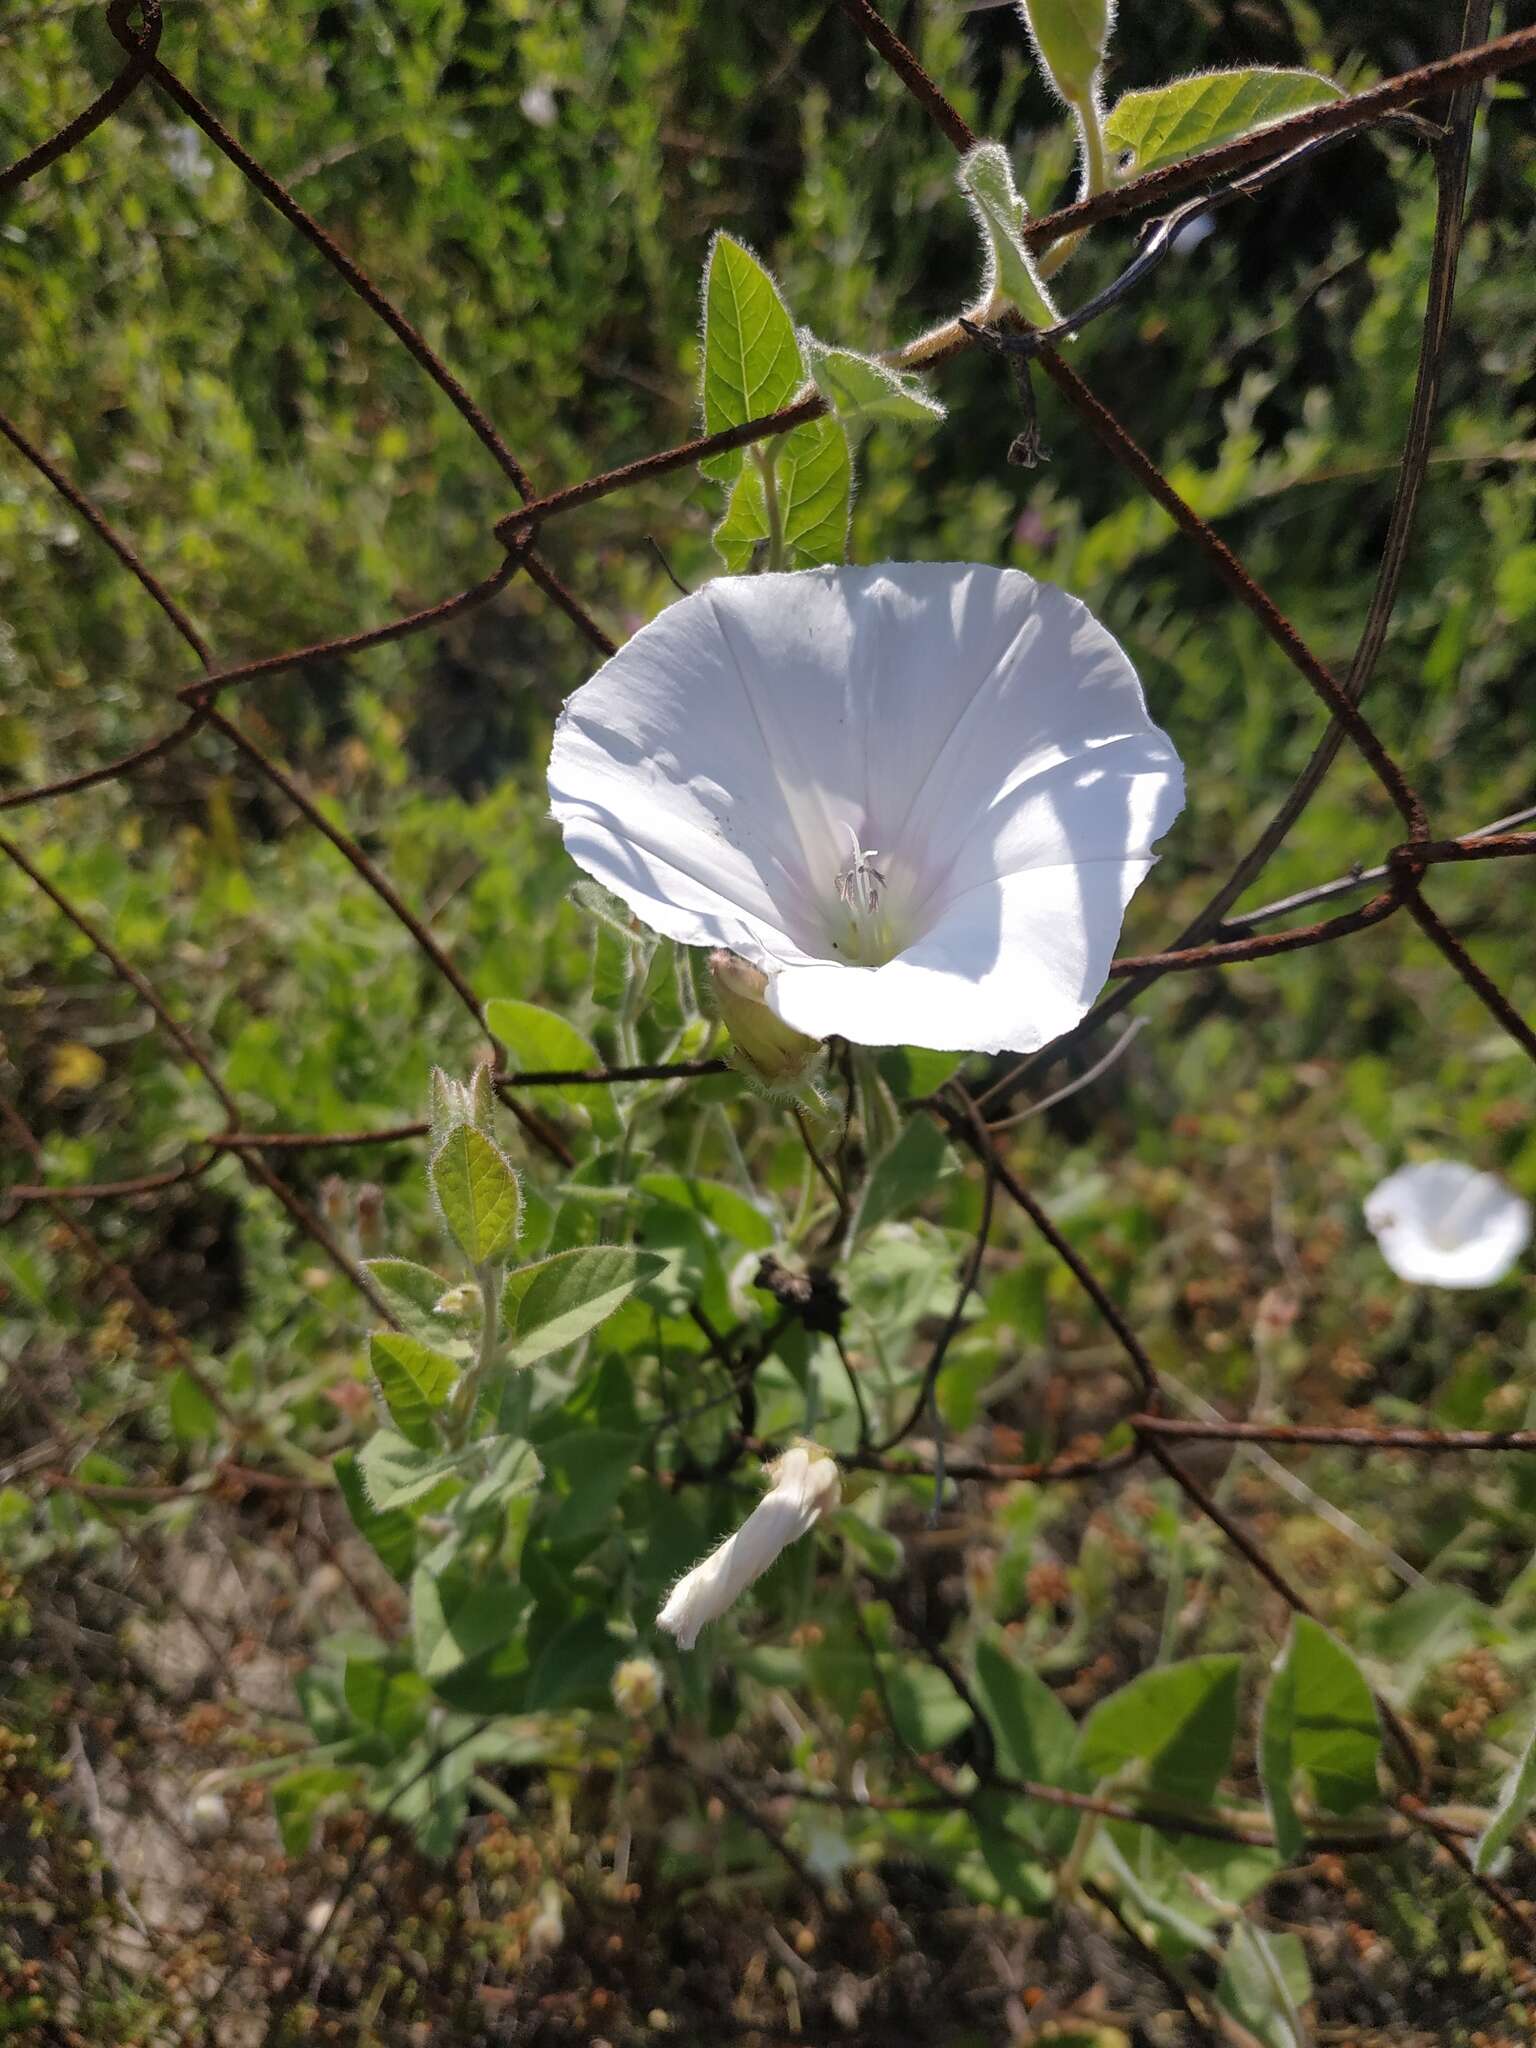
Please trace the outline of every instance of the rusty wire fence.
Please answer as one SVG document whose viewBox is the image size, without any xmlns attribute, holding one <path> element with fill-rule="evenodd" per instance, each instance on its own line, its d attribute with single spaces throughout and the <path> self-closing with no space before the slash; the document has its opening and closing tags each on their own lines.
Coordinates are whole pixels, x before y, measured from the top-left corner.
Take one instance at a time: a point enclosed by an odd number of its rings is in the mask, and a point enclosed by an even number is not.
<svg viewBox="0 0 1536 2048">
<path fill-rule="evenodd" d="M 1420 1453 L 1536 1451 L 1536 1432 L 1316 1426 L 1175 1419 L 1166 1413 L 1158 1371 L 1141 1337 L 1003 1155 L 1011 1100 L 1044 1062 L 1087 1042 L 1159 978 L 1333 944 L 1402 914 L 1411 919 L 1512 1040 L 1536 1061 L 1536 1032 L 1444 921 L 1431 899 L 1434 871 L 1444 864 L 1515 859 L 1536 853 L 1529 812 L 1451 837 L 1438 832 L 1408 770 L 1389 750 L 1362 705 L 1397 599 L 1426 470 L 1456 277 L 1472 134 L 1481 83 L 1536 60 L 1536 27 L 1488 40 L 1487 0 L 1471 0 L 1457 53 L 1040 217 L 1027 230 L 1037 252 L 1098 221 L 1155 215 L 1189 195 L 1218 196 L 1238 178 L 1331 139 L 1407 122 L 1434 162 L 1437 214 L 1417 375 L 1374 592 L 1347 672 L 1334 675 L 1220 537 L 1050 343 L 1022 333 L 1023 349 L 1134 485 L 1158 503 L 1321 704 L 1327 722 L 1310 760 L 1276 813 L 1197 916 L 1160 952 L 1116 959 L 1113 989 L 1069 1037 L 975 1090 L 954 1084 L 924 1105 L 980 1167 L 984 1218 L 906 1428 L 847 1462 L 896 1474 L 935 1470 L 909 1447 L 977 1277 L 995 1202 L 1014 1202 L 1068 1268 L 1111 1332 L 1130 1373 L 1129 1446 L 1108 1455 L 1091 1442 L 1030 1465 L 950 1457 L 942 1470 L 952 1480 L 1094 1480 L 1145 1462 L 1161 1470 L 1294 1612 L 1310 1612 L 1303 1593 L 1177 1456 L 1184 1443 L 1320 1445 Z M 199 732 L 214 732 L 303 814 L 382 901 L 484 1033 L 482 1003 L 447 951 L 368 854 L 225 707 L 261 681 L 436 628 L 492 600 L 517 576 L 529 580 L 604 657 L 615 643 L 539 552 L 543 528 L 606 496 L 790 429 L 826 410 L 814 395 L 751 422 L 543 492 L 480 406 L 407 318 L 161 58 L 161 0 L 112 0 L 105 13 L 124 58 L 114 82 L 64 127 L 0 174 L 0 195 L 43 173 L 140 91 L 165 95 L 334 269 L 450 401 L 519 500 L 493 529 L 504 556 L 493 572 L 432 606 L 358 632 L 229 667 L 124 536 L 14 419 L 0 412 L 0 434 L 69 504 L 176 629 L 194 665 L 172 722 L 124 756 L 0 798 L 3 812 L 58 804 L 173 755 Z M 197 1178 L 230 1154 L 387 1321 L 389 1309 L 338 1234 L 283 1173 L 283 1162 L 300 1150 L 392 1144 L 425 1134 L 420 1122 L 346 1133 L 248 1130 L 216 1057 L 172 1011 L 141 968 L 6 835 L 3 852 L 152 1012 L 167 1041 L 197 1070 L 221 1119 L 179 1165 L 111 1182 L 69 1186 L 22 1180 L 4 1191 L 5 1214 L 38 1204 L 216 1406 L 234 1437 L 217 1482 L 233 1498 L 297 1482 L 240 1461 L 240 1423 L 164 1312 L 154 1307 L 76 1213 L 83 1204 L 154 1195 Z M 1345 746 L 1366 762 L 1402 823 L 1375 869 L 1354 871 L 1229 922 L 1228 914 L 1267 866 Z M 1523 1950 L 1536 1950 L 1536 1923 L 1506 1885 L 1472 1867 L 1465 1821 L 1432 1809 L 1420 1749 L 1390 1702 L 1378 1701 L 1399 1779 L 1392 1826 L 1352 1846 L 1383 1848 L 1417 1831 L 1479 1887 Z M 501 1047 L 486 1033 L 501 1096 L 533 1147 L 567 1168 L 574 1161 L 556 1124 L 536 1106 L 541 1088 L 716 1073 L 720 1060 L 575 1072 L 507 1072 Z M 849 27 L 895 73 L 958 152 L 978 139 L 869 0 L 835 0 Z M 1044 1801 L 1231 1842 L 1271 1839 L 1257 1831 L 1029 1784 L 1018 1788 Z M 721 1358 L 742 1390 L 761 1355 L 740 1335 L 715 1333 Z M 42 1167 L 43 1147 L 12 1104 L 0 1098 L 0 1116 L 19 1150 Z M 745 1393 L 732 1457 L 771 1452 L 754 1434 Z M 1366 901 L 1301 924 L 1295 914 L 1368 889 Z M 971 1705 L 966 1679 L 936 1644 L 921 1644 Z M 985 338 L 958 333 L 931 357 L 935 366 Z M 746 1813 L 784 1853 L 781 1832 L 749 1805 Z M 90 1492 L 62 1471 L 48 1478 Z"/>
</svg>

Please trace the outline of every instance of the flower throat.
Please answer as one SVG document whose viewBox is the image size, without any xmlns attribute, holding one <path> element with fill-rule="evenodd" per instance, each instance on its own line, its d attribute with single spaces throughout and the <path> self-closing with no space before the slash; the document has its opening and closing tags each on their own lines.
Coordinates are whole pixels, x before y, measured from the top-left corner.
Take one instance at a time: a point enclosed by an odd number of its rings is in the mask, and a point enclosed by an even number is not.
<svg viewBox="0 0 1536 2048">
<path fill-rule="evenodd" d="M 900 950 L 889 915 L 882 909 L 887 887 L 885 872 L 875 864 L 882 858 L 878 848 L 863 849 L 852 825 L 844 823 L 850 854 L 849 863 L 837 872 L 834 884 L 836 897 L 846 916 L 837 922 L 831 945 L 839 957 L 852 963 L 871 967 L 884 964 Z"/>
</svg>

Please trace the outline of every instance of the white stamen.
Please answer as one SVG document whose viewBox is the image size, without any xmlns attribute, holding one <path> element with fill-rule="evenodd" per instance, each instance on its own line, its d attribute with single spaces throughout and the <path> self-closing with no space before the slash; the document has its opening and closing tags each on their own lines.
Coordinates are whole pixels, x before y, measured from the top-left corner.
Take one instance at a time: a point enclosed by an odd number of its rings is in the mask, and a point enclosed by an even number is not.
<svg viewBox="0 0 1536 2048">
<path fill-rule="evenodd" d="M 853 913 L 869 917 L 876 915 L 879 909 L 881 892 L 886 886 L 885 874 L 873 864 L 881 857 L 877 848 L 862 849 L 855 829 L 845 821 L 844 827 L 849 839 L 852 858 L 849 866 L 838 873 L 835 884 L 838 900 Z"/>
</svg>

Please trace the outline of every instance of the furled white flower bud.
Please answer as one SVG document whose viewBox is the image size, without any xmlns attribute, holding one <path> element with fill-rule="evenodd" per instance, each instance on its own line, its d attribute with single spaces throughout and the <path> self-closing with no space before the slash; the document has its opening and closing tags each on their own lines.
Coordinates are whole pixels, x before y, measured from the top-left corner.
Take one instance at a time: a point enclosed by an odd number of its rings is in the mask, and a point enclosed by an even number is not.
<svg viewBox="0 0 1536 2048">
<path fill-rule="evenodd" d="M 482 1304 L 481 1290 L 475 1282 L 463 1282 L 447 1290 L 434 1304 L 434 1314 L 450 1317 L 461 1317 L 480 1312 Z"/>
<path fill-rule="evenodd" d="M 673 1634 L 682 1650 L 692 1649 L 702 1628 L 725 1612 L 789 1545 L 807 1533 L 824 1513 L 837 1506 L 840 1496 L 839 1472 L 831 1456 L 812 1443 L 792 1447 L 767 1470 L 773 1487 L 744 1524 L 676 1585 L 658 1616 L 658 1625 Z"/>
<path fill-rule="evenodd" d="M 383 1190 L 374 1182 L 364 1182 L 357 1187 L 355 1199 L 356 1227 L 359 1248 L 366 1254 L 374 1254 L 382 1250 L 384 1231 L 383 1204 Z"/>
<path fill-rule="evenodd" d="M 530 1958 L 548 1955 L 559 1947 L 564 1938 L 565 1929 L 562 1894 L 558 1885 L 551 1880 L 546 1880 L 540 1887 L 538 1909 L 528 1928 L 524 1953 Z"/>
<path fill-rule="evenodd" d="M 643 1656 L 625 1660 L 616 1667 L 611 1680 L 612 1695 L 618 1709 L 629 1718 L 638 1719 L 654 1711 L 661 1701 L 664 1682 L 660 1668 L 652 1658 Z"/>
<path fill-rule="evenodd" d="M 211 1842 L 226 1833 L 231 1821 L 226 1801 L 216 1789 L 206 1789 L 194 1795 L 187 1803 L 185 1810 L 185 1820 L 189 1832 L 198 1843 Z"/>
<path fill-rule="evenodd" d="M 774 1085 L 792 1085 L 801 1079 L 818 1050 L 819 1042 L 787 1024 L 763 1002 L 769 980 L 761 970 L 724 948 L 710 952 L 708 964 L 719 1013 L 742 1064 L 755 1078 Z"/>
</svg>

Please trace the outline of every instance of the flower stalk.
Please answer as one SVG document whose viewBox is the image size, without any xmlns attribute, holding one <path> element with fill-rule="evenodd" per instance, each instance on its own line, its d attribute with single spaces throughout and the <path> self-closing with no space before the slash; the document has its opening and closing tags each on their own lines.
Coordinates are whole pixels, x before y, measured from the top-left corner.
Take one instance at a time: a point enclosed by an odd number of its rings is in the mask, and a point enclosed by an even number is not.
<svg viewBox="0 0 1536 2048">
<path fill-rule="evenodd" d="M 751 455 L 758 468 L 763 484 L 765 516 L 768 528 L 765 567 L 769 572 L 782 570 L 787 566 L 784 523 L 776 473 L 776 452 L 781 436 L 776 435 L 751 449 Z"/>
</svg>

